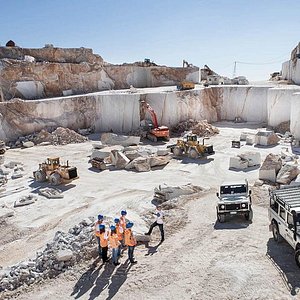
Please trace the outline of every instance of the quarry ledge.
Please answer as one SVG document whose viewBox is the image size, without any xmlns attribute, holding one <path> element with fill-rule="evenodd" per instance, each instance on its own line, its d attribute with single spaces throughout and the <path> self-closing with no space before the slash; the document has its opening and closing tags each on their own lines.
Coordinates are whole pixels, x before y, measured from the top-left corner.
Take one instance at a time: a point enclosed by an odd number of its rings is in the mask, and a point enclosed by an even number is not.
<svg viewBox="0 0 300 300">
<path fill-rule="evenodd" d="M 175 86 L 168 86 L 152 88 L 140 88 L 133 92 L 128 89 L 104 91 L 79 95 L 33 100 L 13 100 L 0 103 L 0 139 L 6 140 L 12 140 L 18 137 L 49 128 L 62 127 L 67 127 L 74 130 L 93 127 L 96 132 L 112 131 L 116 133 L 128 133 L 140 128 L 140 100 L 146 100 L 156 112 L 159 124 L 171 127 L 182 121 L 193 119 L 197 121 L 206 119 L 209 123 L 223 120 L 231 121 L 238 117 L 247 122 L 266 123 L 276 127 L 281 121 L 291 121 L 291 109 L 292 103 L 284 106 L 284 119 L 282 115 L 281 102 L 276 101 L 277 97 L 285 91 L 284 87 L 271 85 L 228 85 L 204 87 L 200 85 L 196 85 L 195 89 L 184 91 L 178 91 Z M 299 87 L 288 87 L 286 93 L 285 98 L 292 96 L 295 91 L 300 91 Z"/>
</svg>

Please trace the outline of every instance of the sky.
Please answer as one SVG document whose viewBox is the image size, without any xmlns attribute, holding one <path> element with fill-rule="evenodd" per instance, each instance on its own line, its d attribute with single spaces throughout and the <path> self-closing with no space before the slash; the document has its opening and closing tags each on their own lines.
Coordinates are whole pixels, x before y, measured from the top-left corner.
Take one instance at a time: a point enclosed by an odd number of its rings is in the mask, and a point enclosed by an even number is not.
<svg viewBox="0 0 300 300">
<path fill-rule="evenodd" d="M 299 27 L 300 0 L 187 0 L 183 1 L 173 0 L 29 0 L 0 0 L 0 45 L 4 46 L 9 39 L 13 40 L 19 47 L 39 48 L 52 43 L 55 47 L 72 48 L 83 47 L 92 48 L 94 52 L 102 56 L 105 61 L 115 64 L 130 63 L 148 58 L 160 65 L 181 66 L 183 59 L 199 67 L 206 65 L 221 75 L 232 77 L 236 60 L 236 74 L 245 76 L 252 81 L 267 80 L 270 73 L 281 70 L 281 64 L 290 58 L 291 50 L 300 42 Z"/>
</svg>

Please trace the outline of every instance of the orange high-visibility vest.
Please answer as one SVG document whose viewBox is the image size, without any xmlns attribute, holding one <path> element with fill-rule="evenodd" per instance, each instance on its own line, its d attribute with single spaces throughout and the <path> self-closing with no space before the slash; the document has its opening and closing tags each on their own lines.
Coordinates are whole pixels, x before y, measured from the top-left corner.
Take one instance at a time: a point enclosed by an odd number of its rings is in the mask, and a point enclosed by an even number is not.
<svg viewBox="0 0 300 300">
<path fill-rule="evenodd" d="M 108 245 L 108 237 L 106 232 L 104 232 L 99 235 L 100 239 L 100 246 L 103 247 L 107 247 Z"/>
<path fill-rule="evenodd" d="M 125 231 L 126 227 L 126 220 L 125 216 L 121 216 L 120 219 L 120 224 L 123 228 Z"/>
<path fill-rule="evenodd" d="M 118 235 L 116 234 L 111 234 L 109 237 L 109 241 L 111 249 L 112 248 L 119 248 L 117 247 L 121 244 L 120 243 L 118 240 Z"/>
<path fill-rule="evenodd" d="M 116 228 L 116 232 L 118 236 L 118 240 L 120 241 L 123 240 L 124 230 L 122 226 L 121 225 L 117 225 Z"/>
<path fill-rule="evenodd" d="M 96 234 L 98 233 L 96 232 L 99 232 L 99 225 L 103 223 L 103 221 L 99 221 L 99 220 L 95 222 L 94 231 L 96 236 L 100 236 Z"/>
<path fill-rule="evenodd" d="M 135 246 L 137 243 L 135 237 L 134 237 L 132 232 L 131 229 L 126 229 L 125 232 L 125 245 L 130 246 Z"/>
</svg>

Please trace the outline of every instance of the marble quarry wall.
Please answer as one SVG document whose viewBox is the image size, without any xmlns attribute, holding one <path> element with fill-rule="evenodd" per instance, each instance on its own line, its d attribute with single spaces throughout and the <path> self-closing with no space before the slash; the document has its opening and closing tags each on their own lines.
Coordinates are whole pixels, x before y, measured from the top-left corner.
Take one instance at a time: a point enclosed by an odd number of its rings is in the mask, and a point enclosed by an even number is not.
<svg viewBox="0 0 300 300">
<path fill-rule="evenodd" d="M 300 141 L 300 117 L 299 119 L 300 113 L 300 92 L 298 92 L 293 95 L 291 103 L 291 108 L 290 129 L 294 136 L 297 141 Z"/>
<path fill-rule="evenodd" d="M 44 128 L 53 129 L 59 126 L 75 129 L 94 127 L 97 132 L 104 131 L 112 131 L 116 133 L 127 133 L 139 129 L 140 123 L 140 100 L 146 100 L 156 112 L 159 124 L 171 127 L 182 121 L 189 119 L 201 120 L 205 119 L 211 122 L 226 120 L 231 121 L 238 117 L 250 122 L 265 122 L 274 127 L 283 121 L 291 120 L 291 131 L 298 134 L 298 119 L 300 108 L 300 96 L 293 95 L 298 89 L 288 88 L 290 89 L 273 88 L 262 86 L 215 86 L 213 87 L 184 91 L 178 91 L 155 93 L 128 93 L 121 91 L 92 93 L 82 96 L 72 96 L 39 100 L 13 100 L 0 103 L 0 139 L 9 140 L 38 131 Z"/>
<path fill-rule="evenodd" d="M 199 67 L 176 68 L 163 66 L 139 66 L 135 64 L 112 65 L 104 62 L 99 55 L 93 54 L 92 49 L 80 48 L 74 48 L 68 49 L 62 48 L 46 47 L 38 49 L 34 49 L 14 47 L 0 47 L 0 101 L 9 100 L 15 98 L 31 100 L 72 95 L 77 95 L 107 90 L 128 88 L 132 85 L 139 88 L 150 87 L 174 85 L 178 84 L 181 80 L 188 80 L 199 83 Z"/>
<path fill-rule="evenodd" d="M 282 64 L 282 79 L 287 80 L 289 80 L 298 85 L 300 85 L 300 59 L 296 59 L 298 60 L 291 60 L 287 61 Z"/>
<path fill-rule="evenodd" d="M 78 63 L 87 62 L 92 64 L 96 63 L 99 64 L 103 64 L 103 60 L 101 56 L 93 53 L 92 49 L 82 47 L 80 48 L 59 48 L 55 47 L 33 48 L 9 47 L 0 47 L 0 59 L 5 59 L 24 60 L 26 56 L 30 56 L 34 57 L 36 62 L 45 62 L 68 63 Z"/>
<path fill-rule="evenodd" d="M 77 96 L 33 101 L 15 100 L 0 103 L 0 139 L 9 140 L 17 139 L 17 137 L 40 131 L 42 129 L 54 129 L 59 126 L 66 127 L 75 130 L 82 128 L 87 128 L 94 127 L 97 132 L 101 131 L 126 132 L 139 128 L 140 122 L 139 100 L 141 96 L 127 94 L 105 95 L 95 93 L 84 96 Z"/>
<path fill-rule="evenodd" d="M 270 88 L 268 91 L 267 103 L 268 109 L 268 124 L 273 127 L 278 126 L 280 123 L 292 120 L 291 119 L 291 107 L 292 99 L 294 98 L 293 94 L 300 91 L 300 87 L 294 86 L 287 86 L 280 88 Z"/>
<path fill-rule="evenodd" d="M 292 50 L 290 60 L 283 63 L 282 66 L 282 79 L 291 81 L 295 84 L 300 85 L 300 41 L 297 46 Z"/>
<path fill-rule="evenodd" d="M 234 120 L 237 116 L 248 122 L 267 122 L 267 95 L 269 87 L 257 86 L 245 86 L 241 87 L 234 86 L 222 87 L 222 101 L 221 120 Z"/>
<path fill-rule="evenodd" d="M 114 83 L 116 88 L 119 89 L 129 88 L 131 84 L 132 85 L 137 88 L 167 86 L 177 85 L 181 81 L 186 80 L 191 81 L 195 83 L 199 83 L 199 68 L 197 67 L 182 68 L 159 66 L 143 67 L 132 65 L 123 65 L 119 66 L 115 65 L 105 66 L 104 69 L 108 76 Z"/>
</svg>

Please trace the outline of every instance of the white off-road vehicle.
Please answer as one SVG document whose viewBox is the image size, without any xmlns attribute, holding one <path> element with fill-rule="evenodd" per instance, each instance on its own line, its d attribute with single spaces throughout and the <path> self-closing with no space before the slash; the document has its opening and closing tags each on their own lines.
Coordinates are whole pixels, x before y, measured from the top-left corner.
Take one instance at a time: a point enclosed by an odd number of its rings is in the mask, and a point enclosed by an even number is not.
<svg viewBox="0 0 300 300">
<path fill-rule="evenodd" d="M 239 182 L 227 182 L 223 183 L 220 187 L 220 192 L 216 194 L 219 199 L 216 207 L 217 211 L 217 217 L 218 221 L 222 223 L 226 221 L 226 216 L 231 215 L 244 215 L 245 219 L 252 222 L 253 215 L 251 197 L 251 190 L 249 190 L 247 180 Z"/>
<path fill-rule="evenodd" d="M 292 246 L 295 251 L 295 259 L 299 268 L 300 266 L 300 186 L 293 186 L 295 187 L 290 187 L 273 190 L 269 192 L 270 198 L 270 206 L 268 211 L 270 223 L 269 230 L 272 231 L 274 240 L 279 243 L 284 239 Z"/>
</svg>

